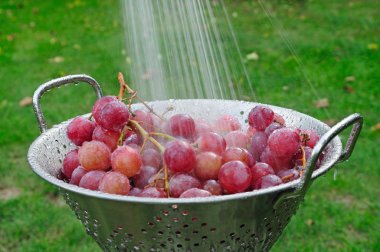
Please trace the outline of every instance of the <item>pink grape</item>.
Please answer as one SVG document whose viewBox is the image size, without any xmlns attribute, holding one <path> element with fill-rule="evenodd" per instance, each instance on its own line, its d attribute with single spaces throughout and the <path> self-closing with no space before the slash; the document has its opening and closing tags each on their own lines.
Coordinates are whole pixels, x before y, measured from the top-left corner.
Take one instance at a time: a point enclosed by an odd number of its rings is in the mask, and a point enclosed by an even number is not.
<svg viewBox="0 0 380 252">
<path fill-rule="evenodd" d="M 282 184 L 282 179 L 277 176 L 272 174 L 268 174 L 258 179 L 254 184 L 253 188 L 256 189 L 262 189 L 271 187 L 276 186 Z"/>
<path fill-rule="evenodd" d="M 271 123 L 265 130 L 265 134 L 268 136 L 271 135 L 274 131 L 278 129 L 283 128 L 284 127 L 280 124 L 276 122 Z"/>
<path fill-rule="evenodd" d="M 230 161 L 241 161 L 243 162 L 250 167 L 254 165 L 256 162 L 252 155 L 245 149 L 236 147 L 231 147 L 229 148 L 228 148 L 223 152 L 222 157 L 223 163 L 226 163 Z"/>
<path fill-rule="evenodd" d="M 93 114 L 95 120 L 99 125 L 105 129 L 112 131 L 117 132 L 121 131 L 126 124 L 130 118 L 130 114 L 127 105 L 120 101 L 116 100 L 110 102 L 103 106 L 99 113 L 97 114 Z"/>
<path fill-rule="evenodd" d="M 135 144 L 140 145 L 142 143 L 141 138 L 140 136 L 133 131 L 127 131 L 125 135 L 124 145 L 128 145 Z"/>
<path fill-rule="evenodd" d="M 234 117 L 230 115 L 224 115 L 222 116 L 216 120 L 215 124 L 215 128 L 217 132 L 222 133 L 227 133 L 231 131 L 241 130 L 241 126 L 237 118 Z"/>
<path fill-rule="evenodd" d="M 192 139 L 195 135 L 195 123 L 192 117 L 188 115 L 184 114 L 177 114 L 172 116 L 169 120 L 168 124 L 170 131 L 173 136 L 186 138 L 187 139 Z"/>
<path fill-rule="evenodd" d="M 268 138 L 266 134 L 264 132 L 258 131 L 253 137 L 251 141 L 251 144 L 249 148 L 250 153 L 251 153 L 256 160 L 259 160 L 261 155 L 265 149 L 267 145 Z"/>
<path fill-rule="evenodd" d="M 268 146 L 269 148 L 276 156 L 285 157 L 293 156 L 296 153 L 300 146 L 300 136 L 293 129 L 287 128 L 276 129 L 269 137 L 268 140 Z"/>
<path fill-rule="evenodd" d="M 194 150 L 189 143 L 183 141 L 177 140 L 169 142 L 166 146 L 164 153 L 164 159 L 165 163 L 170 170 L 174 172 L 189 172 L 195 167 L 196 163 L 196 154 Z"/>
<path fill-rule="evenodd" d="M 161 166 L 162 160 L 160 152 L 155 149 L 151 148 L 147 148 L 142 151 L 141 156 L 143 165 L 150 166 L 157 168 L 158 168 Z"/>
<path fill-rule="evenodd" d="M 76 117 L 76 118 L 72 120 L 69 124 L 67 128 L 67 135 L 70 140 L 76 145 L 79 146 L 83 144 L 83 142 L 87 141 L 91 141 L 93 132 L 95 128 L 95 126 L 94 122 L 82 117 Z"/>
<path fill-rule="evenodd" d="M 225 191 L 226 193 L 231 194 L 235 193 L 244 192 L 250 185 L 252 177 L 250 168 L 244 163 L 240 161 L 231 161 L 226 163 L 220 168 L 219 175 L 219 182 L 221 186 Z"/>
<path fill-rule="evenodd" d="M 142 162 L 140 154 L 133 148 L 129 146 L 120 146 L 112 153 L 111 157 L 112 171 L 116 171 L 121 173 L 129 178 L 134 176 L 140 172 L 140 169 L 142 165 Z"/>
<path fill-rule="evenodd" d="M 150 166 L 143 166 L 140 170 L 139 174 L 138 174 L 133 177 L 135 186 L 142 189 L 149 184 L 149 179 L 153 176 L 158 172 L 157 168 Z"/>
<path fill-rule="evenodd" d="M 201 188 L 201 184 L 199 180 L 196 178 L 188 174 L 182 173 L 178 173 L 174 175 L 170 178 L 169 184 L 169 188 L 170 196 L 173 197 L 178 197 L 185 191 L 192 188 Z"/>
<path fill-rule="evenodd" d="M 196 141 L 196 143 L 200 151 L 203 152 L 210 151 L 215 153 L 219 155 L 221 155 L 226 148 L 226 142 L 224 138 L 220 135 L 216 133 L 210 132 L 208 133 L 202 134 Z"/>
<path fill-rule="evenodd" d="M 98 141 L 93 141 L 89 142 L 84 142 L 78 153 L 79 163 L 80 161 L 81 166 L 88 171 L 93 170 L 107 170 L 110 166 L 110 154 L 111 154 L 110 150 L 108 146 L 102 142 Z"/>
<path fill-rule="evenodd" d="M 254 128 L 250 126 L 249 126 L 246 131 L 246 134 L 249 139 L 250 139 L 256 134 L 257 130 Z"/>
<path fill-rule="evenodd" d="M 103 129 L 102 127 L 98 126 L 96 126 L 94 131 L 93 132 L 92 139 L 95 140 L 100 141 L 106 144 L 110 149 L 112 151 L 117 148 L 119 138 L 121 133 L 119 132 L 115 132 Z"/>
<path fill-rule="evenodd" d="M 125 195 L 129 194 L 130 186 L 129 179 L 124 175 L 118 172 L 114 172 L 110 171 L 112 172 L 107 172 L 102 178 L 99 185 L 99 190 L 106 193 Z"/>
<path fill-rule="evenodd" d="M 212 132 L 213 132 L 212 126 L 207 123 L 207 122 L 200 120 L 196 120 L 195 123 L 195 130 L 196 134 L 195 135 L 199 137 L 201 135 L 205 133 Z"/>
<path fill-rule="evenodd" d="M 167 196 L 164 190 L 154 187 L 149 187 L 147 188 L 146 188 L 137 196 L 140 197 L 157 198 L 166 198 Z"/>
<path fill-rule="evenodd" d="M 303 160 L 302 162 L 303 157 L 303 153 L 301 149 L 299 149 L 294 156 L 294 166 L 302 166 L 303 164 Z M 306 162 L 310 159 L 313 149 L 309 147 L 303 147 L 303 148 L 305 155 L 305 160 Z"/>
<path fill-rule="evenodd" d="M 63 165 L 62 170 L 63 173 L 67 179 L 70 179 L 74 170 L 79 166 L 78 151 L 79 150 L 75 149 L 67 153 L 63 161 Z"/>
<path fill-rule="evenodd" d="M 214 180 L 208 180 L 203 183 L 203 189 L 210 192 L 213 195 L 221 195 L 222 193 L 222 189 L 218 181 Z"/>
<path fill-rule="evenodd" d="M 138 153 L 140 152 L 141 148 L 141 146 L 133 143 L 129 144 L 127 146 L 133 149 Z"/>
<path fill-rule="evenodd" d="M 299 178 L 300 176 L 300 172 L 295 169 L 286 169 L 278 171 L 276 175 L 279 177 L 280 177 L 284 184 L 285 183 L 286 183 Z"/>
<path fill-rule="evenodd" d="M 79 166 L 72 172 L 72 173 L 70 181 L 70 184 L 79 185 L 79 183 L 81 179 L 87 172 L 83 167 Z"/>
<path fill-rule="evenodd" d="M 136 187 L 132 187 L 134 188 L 131 188 L 128 194 L 130 196 L 138 196 L 142 191 L 142 189 Z"/>
<path fill-rule="evenodd" d="M 150 185 L 155 185 L 155 187 L 159 188 L 164 190 L 165 188 L 165 177 L 164 172 L 160 172 L 160 173 L 154 175 L 149 178 L 148 183 Z"/>
<path fill-rule="evenodd" d="M 249 125 L 253 127 L 257 130 L 260 131 L 264 131 L 266 127 L 268 127 L 273 121 L 274 117 L 274 113 L 269 107 L 261 106 L 255 106 L 250 112 L 248 116 Z"/>
<path fill-rule="evenodd" d="M 222 164 L 222 157 L 212 152 L 201 152 L 203 153 L 199 153 L 196 157 L 196 165 L 194 171 L 196 176 L 200 179 L 205 180 L 212 179 L 216 179 L 218 178 L 219 170 Z"/>
<path fill-rule="evenodd" d="M 154 123 L 153 118 L 151 113 L 141 110 L 135 110 L 134 113 L 135 114 L 132 118 L 132 120 L 134 120 L 138 122 L 140 126 L 146 130 L 148 132 L 150 132 L 154 130 Z"/>
<path fill-rule="evenodd" d="M 275 172 L 284 169 L 289 169 L 291 165 L 292 156 L 278 156 L 268 148 L 266 148 L 260 157 L 260 161 L 268 164 L 272 167 Z"/>
<path fill-rule="evenodd" d="M 191 188 L 182 193 L 179 197 L 180 198 L 186 198 L 203 197 L 209 197 L 213 195 L 209 192 L 208 191 L 197 188 Z"/>
<path fill-rule="evenodd" d="M 92 190 L 98 190 L 99 185 L 101 180 L 106 173 L 106 172 L 98 170 L 93 170 L 95 171 L 90 171 L 85 174 L 81 179 L 79 183 L 79 185 L 80 187 Z"/>
<path fill-rule="evenodd" d="M 253 189 L 254 187 L 254 185 L 260 178 L 269 174 L 275 174 L 275 173 L 272 167 L 265 163 L 259 162 L 260 163 L 256 163 L 251 169 L 252 175 L 251 185 Z"/>
<path fill-rule="evenodd" d="M 102 110 L 104 106 L 108 104 L 110 102 L 115 101 L 118 99 L 114 96 L 104 96 L 97 100 L 94 105 L 92 110 L 92 114 L 94 118 L 99 118 L 100 111 Z"/>
<path fill-rule="evenodd" d="M 231 131 L 224 136 L 224 138 L 226 142 L 227 147 L 235 147 L 246 148 L 248 147 L 249 139 L 245 133 L 241 131 Z"/>
</svg>

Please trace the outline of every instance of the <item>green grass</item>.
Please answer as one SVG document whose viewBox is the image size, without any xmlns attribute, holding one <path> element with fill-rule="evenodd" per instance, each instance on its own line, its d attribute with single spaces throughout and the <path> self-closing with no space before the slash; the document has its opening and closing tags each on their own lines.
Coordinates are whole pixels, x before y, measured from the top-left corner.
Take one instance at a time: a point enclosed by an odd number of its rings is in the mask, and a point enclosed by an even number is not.
<svg viewBox="0 0 380 252">
<path fill-rule="evenodd" d="M 364 128 L 351 160 L 338 166 L 336 180 L 331 172 L 314 183 L 300 208 L 272 251 L 380 251 L 380 176 L 378 148 L 380 133 L 369 129 L 379 121 L 380 102 L 380 49 L 371 49 L 370 44 L 380 45 L 380 22 L 378 18 L 379 4 L 377 0 L 357 1 L 327 1 L 289 1 L 281 0 L 263 1 L 273 17 L 272 23 L 257 1 L 231 1 L 227 2 L 228 9 L 238 15 L 232 20 L 243 55 L 256 51 L 260 60 L 245 62 L 259 101 L 295 109 L 323 120 L 338 120 L 355 112 L 361 112 L 365 118 Z M 31 106 L 21 107 L 17 104 L 23 97 L 31 96 L 38 85 L 53 78 L 68 74 L 85 73 L 97 79 L 108 94 L 117 92 L 116 73 L 126 69 L 121 15 L 119 6 L 113 1 L 74 0 L 70 1 L 27 1 L 5 0 L 0 2 L 0 251 L 97 251 L 97 247 L 73 214 L 57 195 L 57 190 L 40 179 L 29 168 L 25 157 L 29 145 L 39 134 Z M 88 111 L 95 98 L 89 87 L 82 86 L 64 87 L 43 97 L 44 112 L 50 125 Z M 329 98 L 330 106 L 325 109 L 316 109 L 313 102 L 320 98 Z M 301 68 L 281 36 L 284 33 L 302 62 Z M 50 59 L 63 56 L 64 62 L 54 63 Z M 346 76 L 355 76 L 355 82 L 345 83 Z M 355 92 L 349 93 L 343 89 L 348 83 Z M 309 79 L 316 91 L 315 95 L 304 77 Z M 4 197 L 6 190 L 13 196 Z"/>
</svg>

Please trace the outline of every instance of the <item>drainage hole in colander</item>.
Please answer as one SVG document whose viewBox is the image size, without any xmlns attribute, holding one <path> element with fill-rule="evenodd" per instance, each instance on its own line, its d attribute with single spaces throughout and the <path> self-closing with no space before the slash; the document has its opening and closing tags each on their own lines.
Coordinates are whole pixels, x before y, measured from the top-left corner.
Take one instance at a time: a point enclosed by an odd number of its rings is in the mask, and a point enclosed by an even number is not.
<svg viewBox="0 0 380 252">
<path fill-rule="evenodd" d="M 221 243 L 219 244 L 223 244 L 227 241 L 223 240 L 219 242 Z"/>
<path fill-rule="evenodd" d="M 161 230 L 157 232 L 157 235 L 161 236 L 162 235 L 165 233 Z"/>
<path fill-rule="evenodd" d="M 188 214 L 188 212 L 186 211 L 182 211 L 182 213 L 180 213 L 184 216 L 187 216 Z"/>
<path fill-rule="evenodd" d="M 164 216 L 168 216 L 169 215 L 169 211 L 165 210 L 162 211 L 162 212 Z"/>
<path fill-rule="evenodd" d="M 202 223 L 201 226 L 203 227 L 207 226 L 207 223 Z"/>
<path fill-rule="evenodd" d="M 144 244 L 144 241 L 139 241 L 139 244 L 142 245 Z"/>
<path fill-rule="evenodd" d="M 123 230 L 123 227 L 121 226 L 117 226 L 118 231 L 119 230 Z"/>
<path fill-rule="evenodd" d="M 211 228 L 210 230 L 211 232 L 215 232 L 216 230 L 216 228 Z"/>
<path fill-rule="evenodd" d="M 163 221 L 162 220 L 162 218 L 160 216 L 156 216 L 155 218 L 157 222 Z"/>
<path fill-rule="evenodd" d="M 129 238 L 133 238 L 133 234 L 129 234 L 131 233 L 127 234 L 127 235 Z"/>
<path fill-rule="evenodd" d="M 245 226 L 245 224 L 243 224 L 239 226 L 241 227 L 239 228 L 243 229 Z"/>
<path fill-rule="evenodd" d="M 235 233 L 230 233 L 230 236 L 233 237 L 235 236 Z"/>
<path fill-rule="evenodd" d="M 159 245 L 163 248 L 167 247 L 166 246 L 166 245 L 162 243 Z"/>
<path fill-rule="evenodd" d="M 199 243 L 194 243 L 195 248 L 196 247 L 199 246 Z"/>
<path fill-rule="evenodd" d="M 183 226 L 184 228 L 188 228 L 190 226 L 188 224 L 184 224 Z"/>
<path fill-rule="evenodd" d="M 198 218 L 197 217 L 193 217 L 191 220 L 194 222 L 198 221 Z"/>
<path fill-rule="evenodd" d="M 175 222 L 179 222 L 179 218 L 175 217 L 177 218 L 172 218 L 172 221 Z"/>
<path fill-rule="evenodd" d="M 238 237 L 234 240 L 238 242 L 240 239 L 240 237 Z"/>
<path fill-rule="evenodd" d="M 254 233 L 253 233 L 251 234 L 251 238 L 253 238 L 257 235 Z"/>
<path fill-rule="evenodd" d="M 167 224 L 166 227 L 167 229 L 171 229 L 172 226 L 169 224 Z"/>
<path fill-rule="evenodd" d="M 173 243 L 175 241 L 170 237 L 166 240 L 168 240 L 168 242 Z"/>
<path fill-rule="evenodd" d="M 199 232 L 197 230 L 193 230 L 193 234 L 198 234 Z"/>
<path fill-rule="evenodd" d="M 205 240 L 209 237 L 206 236 L 202 236 L 202 240 Z"/>
<path fill-rule="evenodd" d="M 190 238 L 186 237 L 185 240 L 186 241 L 190 241 Z"/>
<path fill-rule="evenodd" d="M 117 230 L 113 230 L 113 233 L 118 234 L 119 232 Z"/>
<path fill-rule="evenodd" d="M 144 235 L 145 234 L 148 232 L 144 229 L 141 229 L 141 231 Z"/>
<path fill-rule="evenodd" d="M 177 244 L 178 249 L 179 248 L 182 248 L 184 246 L 181 244 Z"/>
<path fill-rule="evenodd" d="M 158 239 L 154 236 L 150 238 L 155 241 L 156 240 Z"/>
</svg>

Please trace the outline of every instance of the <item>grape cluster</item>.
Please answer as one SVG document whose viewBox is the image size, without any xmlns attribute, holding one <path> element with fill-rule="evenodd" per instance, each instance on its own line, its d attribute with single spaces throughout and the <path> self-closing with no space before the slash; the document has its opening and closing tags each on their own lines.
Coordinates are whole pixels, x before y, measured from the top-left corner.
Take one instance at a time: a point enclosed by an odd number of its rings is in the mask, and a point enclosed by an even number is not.
<svg viewBox="0 0 380 252">
<path fill-rule="evenodd" d="M 231 194 L 267 188 L 291 181 L 300 177 L 319 137 L 315 131 L 286 127 L 284 119 L 266 106 L 255 106 L 250 112 L 247 119 L 249 125 L 241 125 L 238 119 L 230 115 L 222 115 L 214 122 L 208 122 L 200 118 L 194 118 L 186 114 L 176 114 L 165 120 L 151 111 L 133 110 L 115 96 L 106 96 L 96 101 L 93 107 L 91 118 L 78 117 L 72 120 L 67 128 L 67 137 L 78 147 L 66 154 L 63 163 L 62 172 L 67 182 L 91 190 L 97 190 L 107 193 L 144 197 L 162 198 L 167 197 L 185 198 L 196 197 L 207 197 L 216 195 Z"/>
</svg>

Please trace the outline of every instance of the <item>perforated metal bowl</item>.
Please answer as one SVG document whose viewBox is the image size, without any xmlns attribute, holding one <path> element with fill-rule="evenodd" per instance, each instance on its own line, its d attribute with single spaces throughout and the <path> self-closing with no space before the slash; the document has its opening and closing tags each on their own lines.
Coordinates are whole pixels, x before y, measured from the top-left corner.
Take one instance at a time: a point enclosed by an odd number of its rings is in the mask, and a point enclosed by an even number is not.
<svg viewBox="0 0 380 252">
<path fill-rule="evenodd" d="M 84 82 L 93 86 L 99 98 L 102 94 L 99 86 L 93 78 L 85 75 L 75 75 L 53 80 L 40 86 L 36 91 L 33 100 L 36 113 L 42 134 L 30 146 L 28 160 L 32 168 L 40 177 L 59 188 L 66 201 L 83 224 L 88 234 L 92 236 L 103 250 L 108 251 L 266 251 L 270 249 L 295 213 L 311 182 L 329 170 L 335 164 L 345 160 L 350 156 L 362 126 L 362 117 L 357 113 L 346 118 L 331 128 L 320 121 L 299 112 L 275 106 L 267 105 L 277 113 L 283 116 L 288 126 L 296 126 L 302 129 L 315 129 L 322 137 L 315 147 L 302 178 L 295 181 L 266 189 L 237 194 L 203 198 L 173 199 L 156 199 L 114 195 L 80 188 L 57 179 L 65 154 L 75 148 L 66 137 L 66 128 L 69 121 L 64 122 L 48 130 L 40 107 L 40 99 L 43 93 L 54 87 L 70 83 Z M 213 120 L 216 115 L 229 114 L 240 118 L 242 125 L 247 125 L 244 121 L 248 112 L 258 103 L 224 100 L 169 100 L 152 102 L 148 104 L 158 113 L 168 112 L 168 116 L 175 113 L 187 113 L 194 116 Z M 353 124 L 353 128 L 344 150 L 337 134 Z M 314 172 L 315 163 L 324 149 L 325 154 L 320 168 Z M 134 108 L 142 107 L 139 103 Z"/>
</svg>

